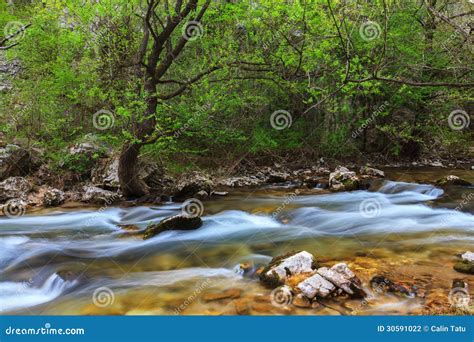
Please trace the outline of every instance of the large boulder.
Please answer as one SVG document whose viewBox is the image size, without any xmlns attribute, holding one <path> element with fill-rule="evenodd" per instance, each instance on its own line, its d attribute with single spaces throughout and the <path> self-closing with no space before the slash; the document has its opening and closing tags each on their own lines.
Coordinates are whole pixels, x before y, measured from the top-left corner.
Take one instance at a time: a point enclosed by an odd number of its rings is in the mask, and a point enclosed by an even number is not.
<svg viewBox="0 0 474 342">
<path fill-rule="evenodd" d="M 448 176 L 438 179 L 436 183 L 441 186 L 449 186 L 453 185 L 464 186 L 471 186 L 471 183 L 457 176 L 453 175 L 448 175 Z"/>
<path fill-rule="evenodd" d="M 283 284 L 290 276 L 305 273 L 312 273 L 314 260 L 313 255 L 305 251 L 295 253 L 291 253 L 281 256 L 272 259 L 268 266 L 264 268 L 260 274 L 260 279 L 266 286 L 273 287 Z"/>
<path fill-rule="evenodd" d="M 32 187 L 30 183 L 26 179 L 22 177 L 10 177 L 0 183 L 0 202 L 6 201 L 10 199 L 21 199 L 25 200 Z"/>
<path fill-rule="evenodd" d="M 177 199 L 180 199 L 188 197 L 192 197 L 201 191 L 205 191 L 206 193 L 210 194 L 214 185 L 213 181 L 206 175 L 203 174 L 196 171 L 188 173 L 184 173 L 178 180 L 175 185 L 175 195 Z"/>
<path fill-rule="evenodd" d="M 366 166 L 364 166 L 360 168 L 360 174 L 363 175 L 369 176 L 371 177 L 384 178 L 385 176 L 384 172 L 381 170 L 373 168 Z"/>
<path fill-rule="evenodd" d="M 64 192 L 58 189 L 52 188 L 50 188 L 45 191 L 43 198 L 43 205 L 46 207 L 50 207 L 57 206 L 63 204 L 65 200 L 65 196 Z"/>
<path fill-rule="evenodd" d="M 0 181 L 9 177 L 20 176 L 25 176 L 31 171 L 39 167 L 40 163 L 39 159 L 33 154 L 29 151 L 17 145 L 10 144 L 4 147 L 0 148 Z"/>
<path fill-rule="evenodd" d="M 319 299 L 323 299 L 331 296 L 344 295 L 353 298 L 364 298 L 366 294 L 362 287 L 361 281 L 349 268 L 345 263 L 341 263 L 334 265 L 330 268 L 326 267 L 318 267 L 314 259 L 313 255 L 305 251 L 292 253 L 274 258 L 269 265 L 262 269 L 259 274 L 260 279 L 263 284 L 274 288 L 278 286 L 283 286 L 288 287 L 293 296 L 304 296 L 309 302 Z"/>
<path fill-rule="evenodd" d="M 329 176 L 329 184 L 330 190 L 335 191 L 347 191 L 358 190 L 360 187 L 360 182 L 358 177 L 357 177 L 355 172 L 351 171 L 345 167 L 339 166 Z"/>
<path fill-rule="evenodd" d="M 202 220 L 199 216 L 177 215 L 165 219 L 161 221 L 157 224 L 152 224 L 147 227 L 144 233 L 143 239 L 148 239 L 165 231 L 180 230 L 194 230 L 200 228 L 202 225 Z"/>
<path fill-rule="evenodd" d="M 104 204 L 109 205 L 119 200 L 121 196 L 119 192 L 114 192 L 97 187 L 93 186 L 83 186 L 83 192 L 82 201 L 85 202 L 99 204 Z"/>
<path fill-rule="evenodd" d="M 139 176 L 152 191 L 159 191 L 165 194 L 172 194 L 170 188 L 173 183 L 172 179 L 164 174 L 164 168 L 150 161 L 142 159 L 139 159 L 137 166 Z M 119 189 L 120 185 L 118 174 L 119 162 L 119 156 L 108 158 L 101 158 L 91 172 L 91 180 L 94 185 L 106 189 L 110 189 L 114 190 Z"/>
</svg>

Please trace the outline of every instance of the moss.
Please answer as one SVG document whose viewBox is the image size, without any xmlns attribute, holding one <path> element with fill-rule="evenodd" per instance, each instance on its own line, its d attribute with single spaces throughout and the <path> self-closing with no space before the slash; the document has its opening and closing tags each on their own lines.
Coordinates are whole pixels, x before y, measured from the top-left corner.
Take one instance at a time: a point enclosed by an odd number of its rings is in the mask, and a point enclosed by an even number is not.
<svg viewBox="0 0 474 342">
<path fill-rule="evenodd" d="M 470 274 L 474 274 L 474 262 L 464 261 L 460 261 L 456 263 L 453 268 L 457 271 L 463 273 Z"/>
</svg>

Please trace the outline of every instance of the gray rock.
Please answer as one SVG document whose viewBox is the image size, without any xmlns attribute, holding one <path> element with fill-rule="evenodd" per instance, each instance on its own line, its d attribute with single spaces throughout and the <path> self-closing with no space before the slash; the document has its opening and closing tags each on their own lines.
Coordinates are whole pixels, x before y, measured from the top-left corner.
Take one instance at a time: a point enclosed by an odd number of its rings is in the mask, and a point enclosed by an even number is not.
<svg viewBox="0 0 474 342">
<path fill-rule="evenodd" d="M 384 172 L 378 169 L 372 168 L 367 166 L 363 166 L 360 170 L 360 174 L 369 176 L 373 177 L 384 178 L 385 176 Z"/>
<path fill-rule="evenodd" d="M 281 259 L 276 262 L 270 263 L 269 269 L 265 271 L 264 278 L 268 279 L 272 279 L 274 283 L 284 282 L 288 275 L 297 275 L 297 274 L 313 272 L 312 266 L 314 260 L 313 255 L 305 251 L 303 251 L 282 259 Z M 263 278 L 262 281 L 267 282 Z"/>
<path fill-rule="evenodd" d="M 4 201 L 15 198 L 20 199 L 26 200 L 27 196 L 30 191 L 32 187 L 30 183 L 26 179 L 22 177 L 10 177 L 0 183 L 0 201 Z"/>
<path fill-rule="evenodd" d="M 32 156 L 30 152 L 23 148 L 17 145 L 10 144 L 0 149 L 0 180 L 15 176 L 23 176 L 27 175 L 30 171 L 37 168 L 40 163 L 38 158 Z"/>
<path fill-rule="evenodd" d="M 307 298 L 312 299 L 317 296 L 323 298 L 325 298 L 337 289 L 334 285 L 319 274 L 316 274 L 299 283 L 297 287 Z"/>
<path fill-rule="evenodd" d="M 61 205 L 65 200 L 65 196 L 64 192 L 58 189 L 52 188 L 45 191 L 43 199 L 43 204 L 45 207 L 49 207 Z"/>
<path fill-rule="evenodd" d="M 465 253 L 461 255 L 461 257 L 463 261 L 472 262 L 474 263 L 474 253 L 469 251 L 466 251 Z"/>
<path fill-rule="evenodd" d="M 472 184 L 471 183 L 457 176 L 453 175 L 448 175 L 448 176 L 438 179 L 436 183 L 441 186 L 449 186 L 453 185 L 464 186 L 469 186 Z"/>
<path fill-rule="evenodd" d="M 109 205 L 117 201 L 122 196 L 118 192 L 114 192 L 106 190 L 93 186 L 84 186 L 83 189 L 84 193 L 82 197 L 82 201 L 85 202 L 100 204 L 104 204 Z"/>
<path fill-rule="evenodd" d="M 214 185 L 212 181 L 208 176 L 198 172 L 194 171 L 195 172 L 186 173 L 181 176 L 178 180 L 175 186 L 176 190 L 175 196 L 178 198 L 192 197 L 196 194 L 201 191 L 205 191 L 207 193 L 211 193 L 212 189 Z"/>
<path fill-rule="evenodd" d="M 350 191 L 359 189 L 360 185 L 360 182 L 358 178 L 355 173 L 344 167 L 338 166 L 333 173 L 330 174 L 329 179 L 329 186 L 331 190 L 336 191 Z"/>
</svg>

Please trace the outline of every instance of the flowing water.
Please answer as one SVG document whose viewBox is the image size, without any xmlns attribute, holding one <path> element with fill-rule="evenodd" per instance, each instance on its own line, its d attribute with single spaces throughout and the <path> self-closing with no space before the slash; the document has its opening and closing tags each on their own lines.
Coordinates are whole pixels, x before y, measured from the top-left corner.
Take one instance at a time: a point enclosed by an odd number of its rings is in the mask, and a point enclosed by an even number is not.
<svg viewBox="0 0 474 342">
<path fill-rule="evenodd" d="M 165 232 L 146 241 L 117 225 L 133 225 L 143 229 L 147 224 L 181 212 L 180 203 L 170 203 L 160 206 L 59 209 L 43 211 L 15 218 L 0 218 L 0 314 L 228 314 L 412 314 L 444 312 L 450 307 L 448 296 L 453 279 L 462 278 L 474 289 L 474 276 L 457 273 L 452 267 L 460 253 L 474 248 L 474 187 L 451 187 L 445 190 L 423 183 L 438 178 L 444 172 L 425 170 L 405 172 L 388 170 L 388 178 L 398 181 L 375 181 L 369 191 L 331 193 L 318 189 L 300 189 L 268 187 L 257 191 L 235 191 L 225 197 L 204 203 L 203 225 L 199 230 Z M 236 266 L 248 262 L 254 269 L 267 263 L 274 256 L 296 250 L 306 250 L 316 256 L 320 264 L 329 265 L 343 261 L 360 277 L 370 295 L 366 301 L 333 299 L 316 308 L 278 307 L 270 303 L 270 290 L 260 285 L 257 279 L 242 274 Z M 376 275 L 383 275 L 393 280 L 419 289 L 419 296 L 413 298 L 374 292 L 368 288 L 369 280 Z M 222 300 L 210 300 L 209 294 L 225 294 L 230 291 L 241 293 Z M 457 171 L 468 181 L 474 181 L 472 171 Z"/>
</svg>

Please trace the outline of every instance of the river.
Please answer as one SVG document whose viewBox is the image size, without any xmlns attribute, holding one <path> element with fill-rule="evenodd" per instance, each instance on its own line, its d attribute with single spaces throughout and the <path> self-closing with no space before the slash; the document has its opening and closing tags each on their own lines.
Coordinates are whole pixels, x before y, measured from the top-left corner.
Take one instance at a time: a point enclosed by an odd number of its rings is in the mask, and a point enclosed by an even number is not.
<svg viewBox="0 0 474 342">
<path fill-rule="evenodd" d="M 446 312 L 449 307 L 449 293 L 454 279 L 464 279 L 474 289 L 474 277 L 453 271 L 456 256 L 474 247 L 474 188 L 453 186 L 443 190 L 426 183 L 450 172 L 473 182 L 474 172 L 458 170 L 386 170 L 387 180 L 374 181 L 369 191 L 331 193 L 325 190 L 270 186 L 256 190 L 233 191 L 228 196 L 204 202 L 203 227 L 194 231 L 165 232 L 146 241 L 117 226 L 133 224 L 141 228 L 181 211 L 180 203 L 168 203 L 160 206 L 55 208 L 31 213 L 15 218 L 0 218 L 0 314 L 144 315 L 189 314 L 214 315 L 243 313 L 248 314 L 361 314 L 416 314 Z M 248 263 L 254 268 L 267 263 L 275 256 L 296 250 L 305 250 L 313 254 L 322 266 L 345 261 L 361 279 L 370 296 L 365 300 L 331 300 L 316 308 L 276 307 L 268 300 L 271 290 L 262 286 L 257 279 L 245 276 L 237 267 L 240 263 Z M 421 295 L 414 298 L 370 291 L 367 284 L 373 276 L 381 274 L 397 282 L 417 286 Z M 229 290 L 239 293 L 232 298 L 211 301 L 206 295 L 224 293 Z"/>
</svg>

